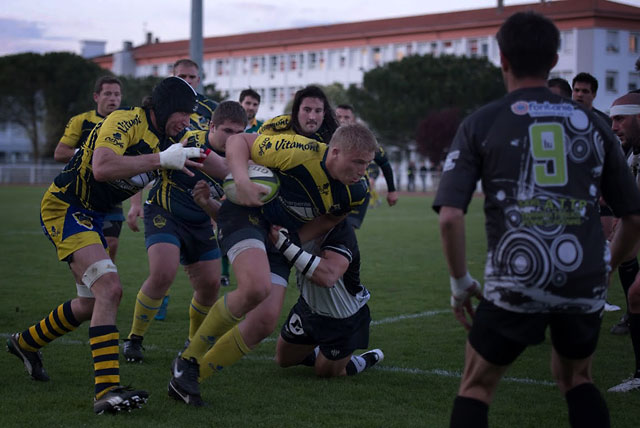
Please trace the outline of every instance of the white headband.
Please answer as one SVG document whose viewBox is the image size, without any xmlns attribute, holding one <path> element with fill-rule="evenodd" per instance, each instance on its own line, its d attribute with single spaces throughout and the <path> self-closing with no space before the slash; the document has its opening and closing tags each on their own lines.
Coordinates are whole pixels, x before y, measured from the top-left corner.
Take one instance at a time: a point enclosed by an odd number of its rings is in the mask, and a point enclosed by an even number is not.
<svg viewBox="0 0 640 428">
<path fill-rule="evenodd" d="M 615 105 L 610 108 L 610 117 L 621 115 L 631 115 L 640 114 L 640 105 L 636 104 L 627 104 L 625 105 Z"/>
</svg>

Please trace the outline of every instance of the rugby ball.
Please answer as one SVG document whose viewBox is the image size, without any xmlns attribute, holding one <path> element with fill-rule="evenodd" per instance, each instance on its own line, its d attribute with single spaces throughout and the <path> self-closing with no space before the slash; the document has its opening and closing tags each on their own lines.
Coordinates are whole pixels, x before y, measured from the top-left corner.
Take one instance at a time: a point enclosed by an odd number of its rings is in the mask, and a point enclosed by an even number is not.
<svg viewBox="0 0 640 428">
<path fill-rule="evenodd" d="M 254 183 L 264 187 L 268 192 L 262 196 L 261 201 L 265 203 L 269 202 L 277 196 L 279 190 L 280 184 L 278 177 L 272 170 L 264 166 L 255 164 L 251 164 L 248 168 L 249 179 Z M 228 174 L 223 183 L 223 189 L 226 197 L 232 202 L 237 204 L 238 202 L 236 198 L 236 186 L 233 178 L 231 174 Z"/>
</svg>

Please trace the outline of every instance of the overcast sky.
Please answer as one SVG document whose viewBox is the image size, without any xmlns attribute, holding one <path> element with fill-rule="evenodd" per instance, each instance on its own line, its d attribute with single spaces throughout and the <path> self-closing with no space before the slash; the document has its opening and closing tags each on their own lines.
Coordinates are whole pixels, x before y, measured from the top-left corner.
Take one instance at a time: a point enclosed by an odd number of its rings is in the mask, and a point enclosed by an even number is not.
<svg viewBox="0 0 640 428">
<path fill-rule="evenodd" d="M 80 53 L 80 40 L 102 40 L 107 42 L 106 49 L 108 53 L 120 50 L 124 40 L 131 41 L 136 45 L 144 43 L 146 32 L 151 32 L 162 41 L 182 40 L 190 36 L 191 0 L 155 0 L 151 1 L 131 0 L 92 1 L 84 0 L 2 0 L 0 11 L 0 55 L 24 52 L 70 51 Z M 468 9 L 495 7 L 498 0 L 318 0 L 305 2 L 293 0 L 203 0 L 204 19 L 203 30 L 204 37 L 260 31 L 425 14 Z M 504 0 L 505 6 L 536 2 L 533 0 Z M 617 0 L 621 2 L 640 6 L 640 0 Z"/>
</svg>

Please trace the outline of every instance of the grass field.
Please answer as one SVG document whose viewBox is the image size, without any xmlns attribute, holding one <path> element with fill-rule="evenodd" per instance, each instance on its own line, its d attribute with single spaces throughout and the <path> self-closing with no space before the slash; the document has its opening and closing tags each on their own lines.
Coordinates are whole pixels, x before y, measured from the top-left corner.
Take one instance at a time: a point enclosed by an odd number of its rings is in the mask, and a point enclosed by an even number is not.
<svg viewBox="0 0 640 428">
<path fill-rule="evenodd" d="M 153 324 L 145 338 L 146 360 L 143 365 L 121 363 L 121 381 L 149 391 L 152 397 L 144 409 L 125 415 L 96 417 L 92 411 L 93 378 L 88 339 L 88 323 L 42 350 L 51 381 L 47 383 L 32 382 L 19 361 L 7 352 L 0 354 L 0 426 L 5 427 L 147 426 L 293 427 L 447 427 L 450 411 L 458 386 L 466 334 L 448 310 L 448 277 L 440 245 L 436 216 L 430 208 L 431 197 L 401 197 L 398 206 L 371 209 L 358 236 L 363 257 L 363 281 L 372 292 L 371 311 L 373 319 L 370 346 L 384 349 L 385 362 L 355 377 L 328 380 L 316 379 L 308 367 L 280 369 L 273 362 L 276 332 L 241 362 L 207 380 L 200 388 L 208 406 L 197 410 L 167 398 L 170 364 L 188 334 L 187 309 L 191 293 L 184 272 L 180 272 L 172 290 L 168 319 Z M 75 294 L 75 285 L 65 264 L 57 262 L 53 247 L 42 234 L 39 223 L 39 203 L 44 187 L 0 187 L 0 241 L 2 252 L 0 259 L 0 337 L 5 341 L 9 334 L 23 329 Z M 546 427 L 568 426 L 565 400 L 553 385 L 549 370 L 549 342 L 526 350 L 501 383 L 489 416 L 491 427 Z M 124 227 L 117 262 L 124 290 L 117 323 L 122 337 L 129 332 L 135 296 L 148 271 L 142 234 L 134 234 Z M 595 383 L 604 391 L 630 375 L 633 367 L 633 356 L 628 336 L 612 336 L 608 331 L 620 316 L 620 312 L 606 314 L 594 366 Z M 469 269 L 474 276 L 482 277 L 485 249 L 482 199 L 475 199 L 467 216 Z M 640 419 L 639 391 L 623 394 L 603 393 L 609 405 L 613 427 L 634 427 Z M 622 307 L 624 300 L 619 284 L 613 284 L 609 299 Z M 289 286 L 283 317 L 298 296 L 295 287 Z"/>
</svg>

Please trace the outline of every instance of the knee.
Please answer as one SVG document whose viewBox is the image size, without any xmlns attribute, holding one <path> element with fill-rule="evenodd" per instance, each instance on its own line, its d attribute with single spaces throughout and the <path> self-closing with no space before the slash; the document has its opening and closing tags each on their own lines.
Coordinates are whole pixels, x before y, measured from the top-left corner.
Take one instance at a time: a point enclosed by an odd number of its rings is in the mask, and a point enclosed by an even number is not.
<svg viewBox="0 0 640 428">
<path fill-rule="evenodd" d="M 263 301 L 269 296 L 271 284 L 267 284 L 262 285 L 253 287 L 246 292 L 245 296 L 245 300 L 247 304 L 250 308 L 253 308 L 259 304 Z"/>
<path fill-rule="evenodd" d="M 165 269 L 156 269 L 151 271 L 148 278 L 146 282 L 148 286 L 154 289 L 165 291 L 171 284 L 175 276 L 175 272 Z"/>
<path fill-rule="evenodd" d="M 269 314 L 265 316 L 258 320 L 254 322 L 253 328 L 256 336 L 262 339 L 267 337 L 275 330 L 277 323 L 277 317 L 274 317 Z"/>
</svg>

